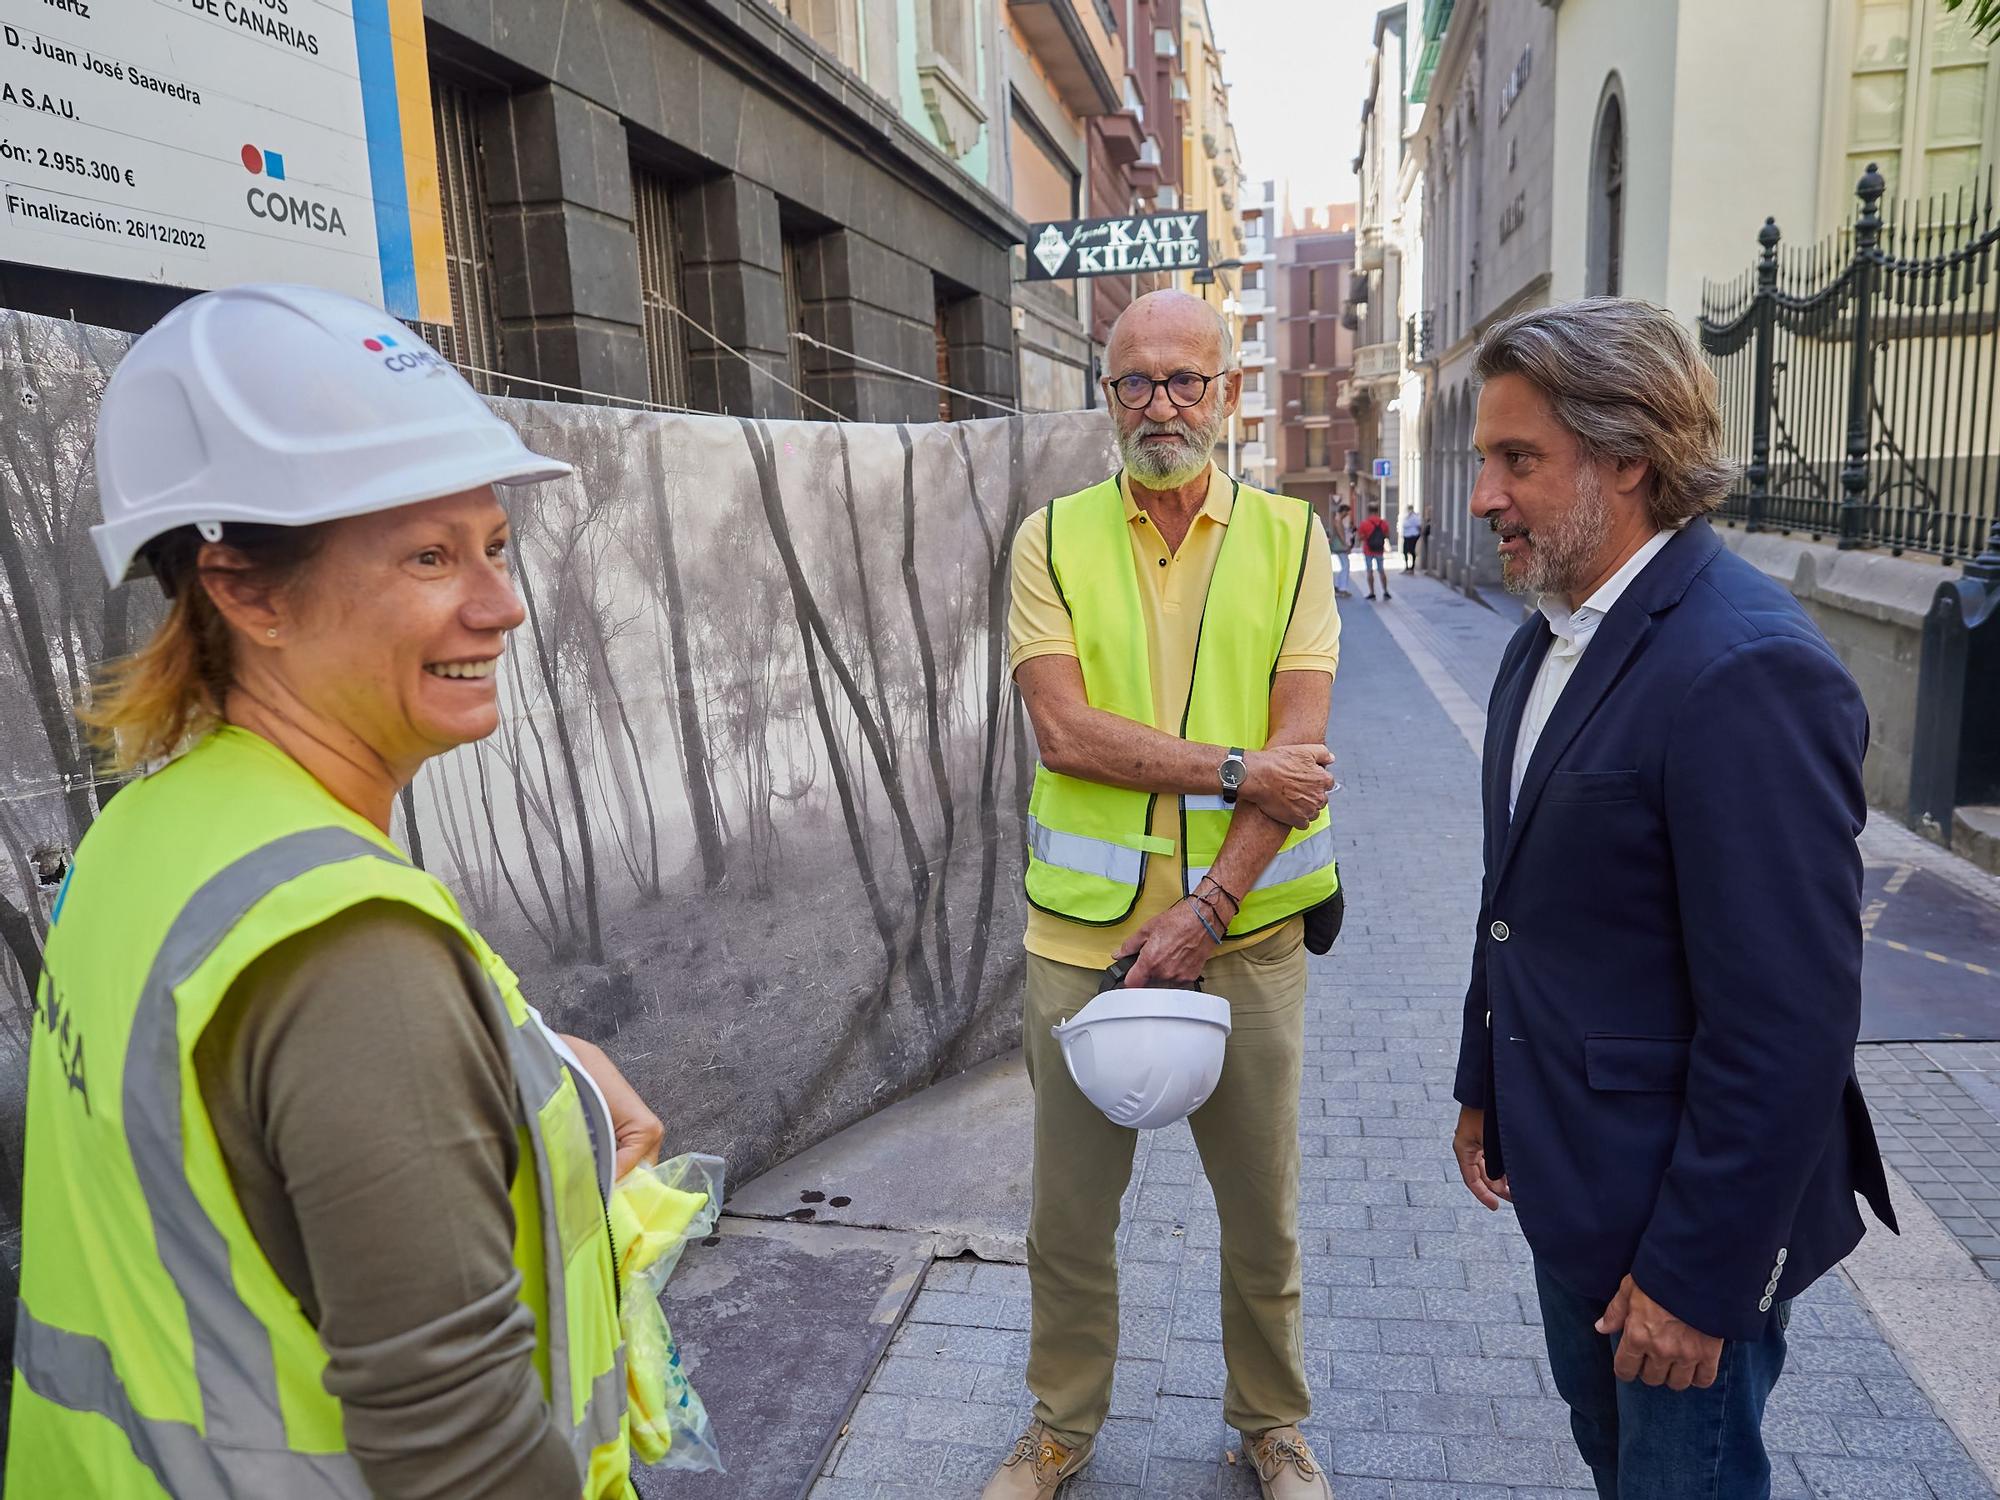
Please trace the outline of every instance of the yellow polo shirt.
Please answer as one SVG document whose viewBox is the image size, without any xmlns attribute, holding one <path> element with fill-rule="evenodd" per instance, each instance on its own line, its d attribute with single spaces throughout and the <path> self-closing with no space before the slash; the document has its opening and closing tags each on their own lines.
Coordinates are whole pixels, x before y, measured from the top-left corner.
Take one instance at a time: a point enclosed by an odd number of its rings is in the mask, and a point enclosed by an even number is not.
<svg viewBox="0 0 2000 1500">
<path fill-rule="evenodd" d="M 1191 687 L 1195 653 L 1208 587 L 1234 504 L 1233 482 L 1218 468 L 1212 470 L 1208 493 L 1177 553 L 1168 550 L 1156 527 L 1135 503 L 1125 479 L 1120 479 L 1147 637 L 1157 729 L 1177 735 Z M 1057 654 L 1077 657 L 1072 620 L 1050 576 L 1045 508 L 1028 517 L 1014 537 L 1009 625 L 1010 672 L 1036 657 Z M 1181 898 L 1178 860 L 1150 858 L 1138 903 L 1125 922 L 1110 928 L 1081 924 L 1030 907 L 1025 942 L 1028 951 L 1057 962 L 1102 969 L 1134 930 Z M 1323 527 L 1316 517 L 1311 525 L 1306 566 L 1275 670 L 1336 672 L 1340 629 L 1332 583 L 1332 556 Z M 1178 799 L 1162 795 L 1153 806 L 1150 833 L 1179 845 Z M 1224 952 L 1274 934 L 1223 944 Z"/>
</svg>

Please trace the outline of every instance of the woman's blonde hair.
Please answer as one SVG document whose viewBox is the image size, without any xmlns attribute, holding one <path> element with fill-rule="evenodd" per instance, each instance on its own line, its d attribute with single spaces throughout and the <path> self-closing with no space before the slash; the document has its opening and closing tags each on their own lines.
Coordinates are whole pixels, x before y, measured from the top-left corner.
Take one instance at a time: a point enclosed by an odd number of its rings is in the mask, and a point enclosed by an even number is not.
<svg viewBox="0 0 2000 1500">
<path fill-rule="evenodd" d="M 234 647 L 230 628 L 202 582 L 206 574 L 226 572 L 261 587 L 278 589 L 292 582 L 320 548 L 323 526 L 291 527 L 232 523 L 226 527 L 223 542 L 237 557 L 228 566 L 200 566 L 203 539 L 192 526 L 169 533 L 148 547 L 147 558 L 170 600 L 169 612 L 144 646 L 99 671 L 88 704 L 78 709 L 105 772 L 120 776 L 171 755 L 219 721 L 234 677 Z"/>
</svg>

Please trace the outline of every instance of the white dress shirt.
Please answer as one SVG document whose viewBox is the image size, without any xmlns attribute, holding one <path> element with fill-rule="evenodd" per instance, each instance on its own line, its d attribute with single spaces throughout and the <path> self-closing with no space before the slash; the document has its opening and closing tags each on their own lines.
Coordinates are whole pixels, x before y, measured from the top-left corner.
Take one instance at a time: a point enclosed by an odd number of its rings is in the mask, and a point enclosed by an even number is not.
<svg viewBox="0 0 2000 1500">
<path fill-rule="evenodd" d="M 1508 810 L 1511 818 L 1527 769 L 1542 732 L 1601 621 L 1638 576 L 1676 534 L 1673 530 L 1659 530 L 1631 558 L 1572 613 L 1559 596 L 1543 595 L 1537 603 L 1555 638 L 1539 667 L 1522 716 L 1511 773 Z"/>
</svg>

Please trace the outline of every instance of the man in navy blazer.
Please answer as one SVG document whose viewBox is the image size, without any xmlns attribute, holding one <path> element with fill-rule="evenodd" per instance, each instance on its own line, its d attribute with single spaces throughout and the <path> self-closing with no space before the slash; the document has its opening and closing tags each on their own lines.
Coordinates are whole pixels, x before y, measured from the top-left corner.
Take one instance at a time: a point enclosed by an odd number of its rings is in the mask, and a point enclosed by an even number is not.
<svg viewBox="0 0 2000 1500">
<path fill-rule="evenodd" d="M 1792 596 L 1724 548 L 1704 517 L 1728 488 L 1714 376 L 1673 316 L 1635 301 L 1599 299 L 1516 314 L 1482 340 L 1472 512 L 1495 531 L 1507 586 L 1540 601 L 1507 650 L 1491 699 L 1484 755 L 1485 875 L 1455 1088 L 1462 1111 L 1453 1146 L 1468 1188 L 1489 1209 L 1511 1200 L 1532 1250 L 1552 1369 L 1604 1500 L 1755 1500 L 1771 1492 L 1761 1413 L 1782 1366 L 1790 1301 L 1851 1251 L 1864 1233 L 1856 1193 L 1893 1229 L 1884 1174 L 1853 1066 L 1860 1011 L 1862 766 L 1869 725 L 1857 686 Z"/>
</svg>

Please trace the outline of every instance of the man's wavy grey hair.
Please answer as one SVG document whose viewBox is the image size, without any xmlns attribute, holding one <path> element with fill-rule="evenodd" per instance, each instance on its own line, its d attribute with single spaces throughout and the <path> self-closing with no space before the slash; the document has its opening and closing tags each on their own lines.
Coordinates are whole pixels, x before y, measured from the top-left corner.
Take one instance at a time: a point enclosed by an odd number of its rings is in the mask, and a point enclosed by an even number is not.
<svg viewBox="0 0 2000 1500">
<path fill-rule="evenodd" d="M 1575 436 L 1586 458 L 1596 461 L 1645 459 L 1652 468 L 1649 513 L 1656 527 L 1674 528 L 1719 506 L 1736 476 L 1737 465 L 1723 456 L 1717 378 L 1678 319 L 1662 308 L 1627 298 L 1594 298 L 1517 313 L 1490 328 L 1478 346 L 1474 368 L 1481 381 L 1512 373 L 1524 377 L 1543 394 L 1560 424 Z"/>
</svg>

